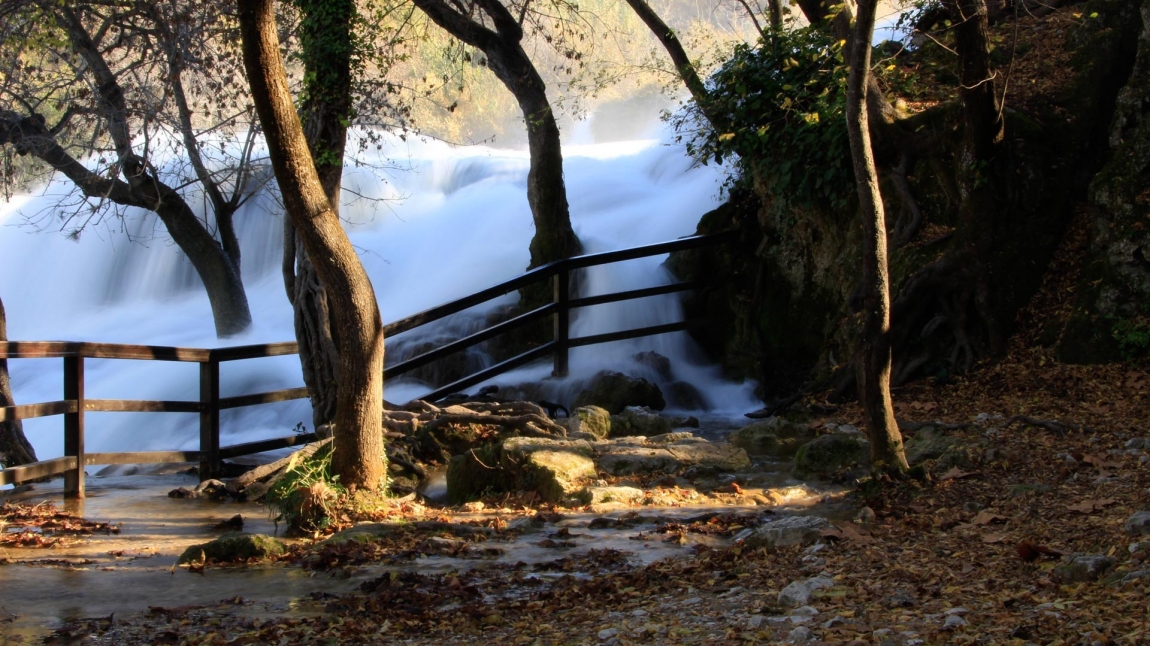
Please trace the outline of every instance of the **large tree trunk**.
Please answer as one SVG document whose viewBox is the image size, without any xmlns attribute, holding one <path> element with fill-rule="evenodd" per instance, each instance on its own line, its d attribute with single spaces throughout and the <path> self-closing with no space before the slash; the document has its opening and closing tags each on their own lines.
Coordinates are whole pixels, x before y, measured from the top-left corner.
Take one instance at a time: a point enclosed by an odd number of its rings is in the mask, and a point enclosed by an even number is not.
<svg viewBox="0 0 1150 646">
<path fill-rule="evenodd" d="M 871 446 L 872 463 L 876 468 L 904 472 L 908 469 L 901 437 L 894 417 L 890 394 L 891 354 L 890 325 L 890 295 L 885 218 L 868 126 L 867 81 L 871 60 L 871 44 L 877 0 L 860 0 L 850 59 L 850 70 L 847 93 L 847 124 L 864 234 L 863 269 L 863 327 L 859 338 L 858 359 L 858 376 L 859 392 Z"/>
<path fill-rule="evenodd" d="M 24 434 L 21 420 L 0 421 L 0 466 L 8 468 L 38 461 L 34 449 L 27 440 Z M 0 407 L 16 406 L 12 395 L 7 363 L 7 359 L 0 358 Z M 2 300 L 0 300 L 0 343 L 7 342 L 6 323 L 6 314 Z"/>
<path fill-rule="evenodd" d="M 347 0 L 306 0 L 297 3 L 303 13 L 300 36 L 305 76 L 305 98 L 300 109 L 304 132 L 323 189 L 334 212 L 339 215 L 343 161 L 351 109 L 351 60 L 354 53 L 351 26 L 355 13 L 355 4 Z M 295 230 L 289 219 L 285 223 L 285 287 L 294 309 L 294 320 L 304 378 L 313 408 L 313 422 L 316 428 L 334 419 L 338 394 L 340 353 L 339 340 L 326 293 L 313 265 L 302 245 L 297 244 Z"/>
<path fill-rule="evenodd" d="M 476 4 L 490 17 L 495 27 L 494 31 L 458 11 L 445 0 L 415 0 L 415 4 L 437 24 L 458 39 L 483 51 L 488 58 L 488 66 L 515 97 L 522 111 L 527 127 L 531 165 L 528 176 L 528 199 L 536 229 L 530 246 L 532 267 L 580 254 L 581 246 L 572 229 L 563 175 L 562 156 L 558 126 L 546 94 L 545 84 L 521 44 L 523 33 L 518 20 L 497 0 L 477 0 Z"/>
<path fill-rule="evenodd" d="M 376 489 L 385 485 L 386 467 L 382 431 L 382 412 L 384 344 L 382 324 L 372 285 L 324 191 L 288 87 L 287 77 L 280 54 L 273 0 L 245 0 L 238 3 L 244 61 L 258 114 L 267 139 L 269 152 L 287 212 L 325 288 L 340 343 L 339 387 L 336 408 L 332 467 L 343 485 Z"/>
</svg>

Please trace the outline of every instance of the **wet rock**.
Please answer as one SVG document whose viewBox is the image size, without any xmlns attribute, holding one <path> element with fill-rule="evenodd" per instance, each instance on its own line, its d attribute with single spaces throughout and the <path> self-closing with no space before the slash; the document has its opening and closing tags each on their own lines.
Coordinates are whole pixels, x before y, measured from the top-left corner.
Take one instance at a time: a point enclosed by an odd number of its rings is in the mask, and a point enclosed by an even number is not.
<svg viewBox="0 0 1150 646">
<path fill-rule="evenodd" d="M 672 428 L 671 422 L 654 411 L 646 407 L 628 406 L 620 414 L 611 416 L 610 421 L 610 429 L 612 437 L 637 436 L 655 436 L 670 432 Z"/>
<path fill-rule="evenodd" d="M 700 390 L 690 383 L 683 381 L 675 381 L 668 386 L 667 397 L 670 405 L 674 408 L 689 410 L 710 410 L 710 405 L 704 394 Z"/>
<path fill-rule="evenodd" d="M 671 381 L 673 377 L 670 360 L 665 356 L 652 351 L 645 351 L 633 355 L 633 359 L 638 363 L 651 369 L 662 382 Z"/>
<path fill-rule="evenodd" d="M 563 440 L 540 438 L 514 437 L 504 441 L 501 452 L 500 465 L 512 480 L 510 488 L 537 491 L 542 500 L 549 502 L 561 502 L 582 490 L 586 480 L 596 477 L 595 465 L 591 458 L 593 451 L 589 443 L 581 440 Z"/>
<path fill-rule="evenodd" d="M 676 460 L 683 466 L 689 468 L 696 474 L 724 471 L 736 471 L 749 468 L 752 464 L 745 450 L 730 444 L 688 440 L 667 445 L 667 449 Z"/>
<path fill-rule="evenodd" d="M 204 561 L 211 563 L 234 563 L 267 558 L 282 555 L 285 549 L 283 543 L 265 535 L 240 532 L 229 532 L 212 541 L 188 547 L 177 560 L 180 564 Z"/>
<path fill-rule="evenodd" d="M 180 487 L 173 490 L 168 493 L 168 497 L 179 499 L 189 499 L 197 497 L 197 493 L 185 487 Z"/>
<path fill-rule="evenodd" d="M 566 423 L 567 428 L 574 433 L 587 433 L 598 439 L 606 438 L 609 434 L 611 429 L 611 415 L 607 410 L 598 406 L 589 405 L 576 408 Z"/>
<path fill-rule="evenodd" d="M 219 480 L 213 479 L 209 479 L 199 483 L 194 490 L 196 498 L 207 498 L 211 500 L 223 500 L 231 497 L 231 492 L 226 484 Z"/>
<path fill-rule="evenodd" d="M 1115 564 L 1115 559 L 1102 555 L 1081 554 L 1070 557 L 1069 561 L 1054 568 L 1051 572 L 1051 579 L 1060 584 L 1066 584 L 1096 581 L 1103 574 Z"/>
<path fill-rule="evenodd" d="M 675 443 L 686 440 L 688 441 L 707 442 L 704 439 L 695 437 L 693 432 L 680 430 L 647 438 L 647 444 L 666 444 Z"/>
<path fill-rule="evenodd" d="M 814 431 L 806 424 L 793 422 L 779 417 L 772 417 L 742 428 L 732 433 L 729 438 L 730 442 L 745 449 L 752 454 L 770 455 L 777 457 L 789 457 L 794 455 L 801 445 L 815 437 Z"/>
<path fill-rule="evenodd" d="M 777 602 L 780 607 L 791 608 L 805 606 L 810 599 L 814 591 L 835 586 L 834 580 L 824 577 L 813 577 L 805 580 L 793 582 L 785 587 L 778 595 Z"/>
<path fill-rule="evenodd" d="M 1150 511 L 1138 511 L 1131 515 L 1124 523 L 1124 529 L 1127 534 L 1136 536 L 1143 535 L 1150 535 Z"/>
<path fill-rule="evenodd" d="M 905 442 L 904 446 L 906 458 L 909 464 L 913 466 L 928 460 L 939 459 L 953 446 L 957 443 L 956 439 L 947 435 L 942 431 L 931 426 L 926 426 L 917 431 L 914 436 Z"/>
<path fill-rule="evenodd" d="M 859 465 L 867 465 L 869 456 L 869 442 L 850 435 L 835 433 L 819 437 L 800 447 L 794 458 L 794 472 L 796 476 L 805 477 L 829 478 L 840 471 Z"/>
<path fill-rule="evenodd" d="M 607 443 L 596 443 L 596 448 L 600 453 L 596 460 L 599 468 L 609 474 L 619 476 L 641 474 L 676 473 L 682 465 L 668 449 L 652 447 L 641 444 Z"/>
<path fill-rule="evenodd" d="M 644 379 L 631 377 L 618 372 L 602 371 L 592 378 L 587 388 L 581 391 L 574 404 L 576 408 L 589 405 L 600 406 L 612 414 L 620 414 L 627 406 L 646 406 L 655 410 L 662 410 L 667 406 L 662 393 L 656 385 Z"/>
<path fill-rule="evenodd" d="M 770 522 L 756 529 L 754 533 L 745 539 L 744 544 L 750 548 L 764 547 L 780 547 L 811 544 L 817 541 L 821 536 L 821 531 L 830 527 L 831 523 L 824 518 L 812 516 L 787 516 Z"/>
<path fill-rule="evenodd" d="M 635 487 L 617 486 L 606 486 L 604 487 L 591 487 L 587 489 L 585 499 L 587 504 L 596 504 L 612 502 L 631 504 L 642 502 L 646 495 L 644 491 Z"/>
</svg>

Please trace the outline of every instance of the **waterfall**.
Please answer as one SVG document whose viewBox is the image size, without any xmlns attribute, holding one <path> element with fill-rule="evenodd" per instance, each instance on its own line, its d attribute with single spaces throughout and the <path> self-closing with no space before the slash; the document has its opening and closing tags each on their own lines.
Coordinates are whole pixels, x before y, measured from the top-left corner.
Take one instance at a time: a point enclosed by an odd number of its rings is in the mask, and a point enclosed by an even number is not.
<svg viewBox="0 0 1150 646">
<path fill-rule="evenodd" d="M 346 169 L 342 210 L 347 230 L 374 284 L 384 322 L 393 321 L 514 277 L 526 269 L 533 226 L 526 198 L 527 152 L 484 147 L 455 148 L 439 142 L 386 137 L 382 151 L 371 148 Z M 76 340 L 218 348 L 208 300 L 189 263 L 152 214 L 130 209 L 123 220 L 91 227 L 75 240 L 59 232 L 59 198 L 71 188 L 60 180 L 0 205 L 0 292 L 8 311 L 9 337 L 13 340 Z M 681 146 L 669 144 L 650 128 L 653 138 L 605 143 L 591 142 L 594 127 L 579 125 L 565 146 L 565 174 L 574 229 L 589 253 L 665 241 L 692 234 L 701 215 L 716 206 L 724 169 L 694 166 Z M 651 349 L 671 359 L 676 378 L 696 385 L 717 409 L 735 416 L 755 407 L 750 384 L 727 383 L 700 357 L 686 333 L 677 333 L 573 350 L 571 378 L 547 383 L 549 397 L 568 405 L 591 374 L 608 368 L 660 381 L 650 367 L 632 356 Z M 238 345 L 293 340 L 292 314 L 279 275 L 282 215 L 273 196 L 261 195 L 236 215 L 245 281 L 254 320 L 252 330 L 225 343 Z M 86 366 L 88 398 L 190 400 L 199 398 L 196 364 L 89 359 Z M 88 451 L 195 449 L 199 445 L 196 414 L 87 413 Z M 571 334 L 579 336 L 680 320 L 677 294 L 576 311 Z M 224 445 L 282 435 L 312 418 L 306 400 L 222 412 Z M 223 364 L 220 387 L 224 397 L 303 385 L 297 358 L 290 356 Z M 661 256 L 589 269 L 581 285 L 583 296 L 670 283 Z M 49 401 L 63 397 L 60 359 L 9 361 L 17 403 Z M 412 331 L 388 342 L 388 353 L 424 347 L 431 338 L 463 335 L 496 309 L 514 302 L 514 293 L 452 318 L 436 329 Z M 42 460 L 62 454 L 61 417 L 25 420 L 25 430 Z M 512 385 L 550 376 L 550 366 L 539 364 L 499 377 L 494 383 Z M 428 390 L 411 379 L 387 386 L 386 399 L 401 403 Z M 477 367 L 487 360 L 480 351 L 467 359 Z M 30 216 L 40 216 L 38 228 L 25 223 Z"/>
</svg>

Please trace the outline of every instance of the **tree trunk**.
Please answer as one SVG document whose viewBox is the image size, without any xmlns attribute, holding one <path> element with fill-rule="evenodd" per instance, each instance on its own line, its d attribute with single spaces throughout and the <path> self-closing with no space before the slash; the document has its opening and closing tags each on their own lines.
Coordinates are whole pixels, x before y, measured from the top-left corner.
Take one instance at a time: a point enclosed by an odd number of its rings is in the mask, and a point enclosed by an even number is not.
<svg viewBox="0 0 1150 646">
<path fill-rule="evenodd" d="M 23 431 L 22 423 L 19 419 L 0 422 L 0 466 L 8 468 L 38 461 L 34 449 L 27 440 Z M 0 408 L 16 405 L 12 395 L 7 363 L 7 359 L 0 358 Z M 6 314 L 2 300 L 0 300 L 0 343 L 7 342 L 6 323 Z"/>
<path fill-rule="evenodd" d="M 890 292 L 887 258 L 887 241 L 884 210 L 879 189 L 878 175 L 871 146 L 868 118 L 867 90 L 871 56 L 871 44 L 877 0 L 860 0 L 850 58 L 850 70 L 847 93 L 847 124 L 864 234 L 863 269 L 863 326 L 859 340 L 858 384 L 871 448 L 872 465 L 879 469 L 902 472 L 908 469 L 900 433 L 895 422 L 890 394 L 891 355 L 890 324 Z"/>
<path fill-rule="evenodd" d="M 288 214 L 325 288 L 340 343 L 339 387 L 336 408 L 332 468 L 344 485 L 375 489 L 385 486 L 386 467 L 382 431 L 382 411 L 384 347 L 383 329 L 372 285 L 330 202 L 318 175 L 289 88 L 280 53 L 273 0 L 249 0 L 238 3 L 244 61 L 258 115 L 267 138 L 269 152 Z"/>
<path fill-rule="evenodd" d="M 461 13 L 444 0 L 415 0 L 415 4 L 439 26 L 456 38 L 483 51 L 487 55 L 489 68 L 516 98 L 526 122 L 531 164 L 528 176 L 528 199 L 536 229 L 530 247 L 531 255 L 530 268 L 579 254 L 582 247 L 572 229 L 563 175 L 563 163 L 558 126 L 546 94 L 545 84 L 521 44 L 523 33 L 518 21 L 498 0 L 477 0 L 477 5 L 489 15 L 495 27 L 495 32 Z M 545 288 L 546 297 L 549 301 L 550 288 Z"/>
</svg>

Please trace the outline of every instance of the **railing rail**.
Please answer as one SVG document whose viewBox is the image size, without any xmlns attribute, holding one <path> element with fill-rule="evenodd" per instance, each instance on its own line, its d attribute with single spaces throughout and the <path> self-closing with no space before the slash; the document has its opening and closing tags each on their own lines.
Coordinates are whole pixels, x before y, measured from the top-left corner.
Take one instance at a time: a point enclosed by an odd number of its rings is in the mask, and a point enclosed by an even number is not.
<svg viewBox="0 0 1150 646">
<path fill-rule="evenodd" d="M 0 407 L 0 421 L 62 415 L 64 419 L 64 456 L 18 467 L 0 469 L 0 486 L 55 475 L 65 475 L 65 497 L 84 497 L 84 466 L 98 464 L 198 462 L 201 480 L 218 476 L 222 460 L 312 442 L 315 434 L 300 434 L 225 447 L 220 447 L 220 410 L 307 398 L 306 387 L 227 397 L 220 397 L 220 363 L 299 353 L 295 341 L 208 349 L 64 341 L 0 341 L 0 359 L 62 358 L 64 363 L 64 400 Z M 574 338 L 570 337 L 570 313 L 573 309 L 692 290 L 703 285 L 696 281 L 580 298 L 570 298 L 571 274 L 579 269 L 715 245 L 730 241 L 732 233 L 690 237 L 656 244 L 565 259 L 535 268 L 521 275 L 465 297 L 429 309 L 384 326 L 385 337 L 391 337 L 434 322 L 522 288 L 548 280 L 553 281 L 553 302 L 412 358 L 384 367 L 389 380 L 532 322 L 552 316 L 554 332 L 553 340 L 427 393 L 423 398 L 434 401 L 551 354 L 555 376 L 566 376 L 571 348 L 686 330 L 699 322 L 686 321 Z M 115 400 L 85 398 L 84 359 L 152 360 L 197 363 L 200 368 L 199 401 Z M 199 413 L 199 451 L 100 452 L 87 454 L 84 447 L 85 412 Z"/>
</svg>

